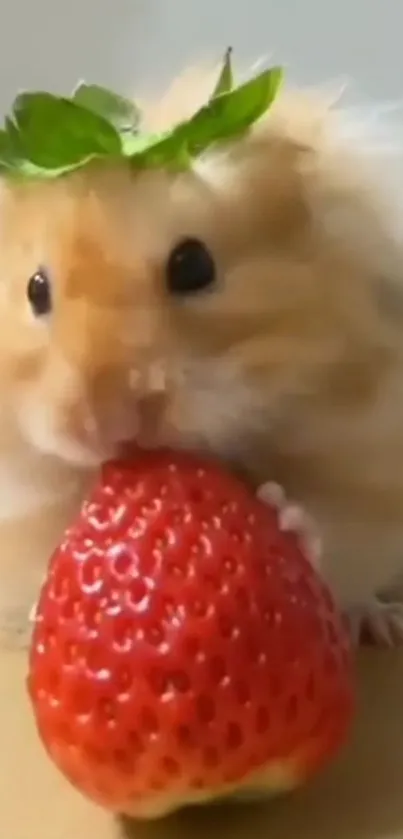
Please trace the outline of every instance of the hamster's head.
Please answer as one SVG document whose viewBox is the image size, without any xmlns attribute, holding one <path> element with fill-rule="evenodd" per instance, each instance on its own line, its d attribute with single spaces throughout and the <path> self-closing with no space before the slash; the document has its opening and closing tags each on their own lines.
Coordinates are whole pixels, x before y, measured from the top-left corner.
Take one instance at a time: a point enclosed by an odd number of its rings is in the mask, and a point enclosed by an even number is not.
<svg viewBox="0 0 403 839">
<path fill-rule="evenodd" d="M 136 173 L 124 166 L 113 169 L 95 166 L 51 183 L 4 184 L 0 198 L 0 378 L 2 409 L 14 417 L 22 436 L 41 451 L 87 467 L 117 453 L 131 443 L 143 446 L 192 446 L 235 458 L 263 436 L 288 433 L 307 418 L 308 406 L 329 398 L 331 380 L 338 400 L 358 401 L 377 385 L 390 337 L 378 304 L 379 281 L 399 273 L 401 250 L 389 213 L 371 182 L 372 165 L 339 131 L 327 106 L 299 94 L 274 106 L 266 120 L 245 138 L 222 150 L 208 153 L 190 172 L 172 174 L 154 171 Z"/>
</svg>

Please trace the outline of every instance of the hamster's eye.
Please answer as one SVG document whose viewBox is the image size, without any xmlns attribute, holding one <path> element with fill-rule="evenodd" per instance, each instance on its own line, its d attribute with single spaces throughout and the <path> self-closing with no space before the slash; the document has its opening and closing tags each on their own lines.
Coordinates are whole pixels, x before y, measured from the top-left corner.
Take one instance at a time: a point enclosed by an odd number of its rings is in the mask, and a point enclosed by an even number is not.
<svg viewBox="0 0 403 839">
<path fill-rule="evenodd" d="M 50 282 L 48 275 L 42 268 L 33 274 L 29 280 L 27 288 L 27 296 L 34 314 L 39 317 L 47 314 L 51 311 L 52 305 Z"/>
<path fill-rule="evenodd" d="M 210 287 L 216 281 L 216 267 L 212 256 L 204 244 L 200 240 L 193 238 L 187 238 L 178 243 L 171 252 L 166 267 L 166 279 L 168 291 L 173 295 L 182 296 L 194 294 Z"/>
</svg>

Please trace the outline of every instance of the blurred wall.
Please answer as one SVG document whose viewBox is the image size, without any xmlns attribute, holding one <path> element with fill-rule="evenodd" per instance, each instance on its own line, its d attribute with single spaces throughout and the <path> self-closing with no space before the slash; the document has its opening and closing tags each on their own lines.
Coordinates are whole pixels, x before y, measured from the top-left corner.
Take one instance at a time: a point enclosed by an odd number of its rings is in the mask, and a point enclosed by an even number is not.
<svg viewBox="0 0 403 839">
<path fill-rule="evenodd" d="M 152 85 L 158 85 L 168 76 L 172 76 L 185 62 L 211 55 L 216 58 L 229 43 L 234 46 L 242 62 L 265 55 L 289 66 L 289 76 L 303 82 L 313 82 L 346 77 L 353 80 L 355 92 L 378 98 L 400 98 L 403 90 L 403 60 L 402 39 L 403 7 L 399 0 L 269 0 L 67 0 L 0 0 L 2 17 L 0 29 L 0 110 L 4 111 L 17 89 L 38 87 L 63 91 L 71 88 L 80 77 L 132 91 L 145 80 Z"/>
</svg>

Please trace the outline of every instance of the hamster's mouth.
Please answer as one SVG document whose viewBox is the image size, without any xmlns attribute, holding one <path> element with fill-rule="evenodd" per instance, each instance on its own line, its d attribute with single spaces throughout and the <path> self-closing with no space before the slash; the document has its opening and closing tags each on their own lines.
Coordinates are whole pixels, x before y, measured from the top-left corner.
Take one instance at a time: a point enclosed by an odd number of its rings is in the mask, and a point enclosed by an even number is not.
<svg viewBox="0 0 403 839">
<path fill-rule="evenodd" d="M 150 435 L 141 435 L 115 442 L 99 441 L 81 441 L 74 438 L 59 440 L 53 452 L 73 465 L 83 469 L 97 468 L 107 461 L 116 458 L 124 460 L 132 459 L 139 451 L 156 449 L 164 447 L 163 442 Z"/>
<path fill-rule="evenodd" d="M 136 456 L 140 451 L 162 448 L 164 447 L 156 442 L 147 444 L 136 439 L 133 439 L 128 441 L 124 441 L 117 445 L 115 451 L 114 456 L 124 460 L 129 460 Z"/>
</svg>

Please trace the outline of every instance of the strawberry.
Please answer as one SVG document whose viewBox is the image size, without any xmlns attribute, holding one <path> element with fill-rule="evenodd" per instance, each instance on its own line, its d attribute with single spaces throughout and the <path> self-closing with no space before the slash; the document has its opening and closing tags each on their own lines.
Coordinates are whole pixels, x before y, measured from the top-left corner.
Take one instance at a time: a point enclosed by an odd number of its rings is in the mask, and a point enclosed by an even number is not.
<svg viewBox="0 0 403 839">
<path fill-rule="evenodd" d="M 38 604 L 30 656 L 29 689 L 40 737 L 54 762 L 78 789 L 106 808 L 138 817 L 158 816 L 179 806 L 242 790 L 280 790 L 294 786 L 326 763 L 346 737 L 353 710 L 352 665 L 347 637 L 332 598 L 305 553 L 297 533 L 281 531 L 277 507 L 257 499 L 242 481 L 212 462 L 184 453 L 157 452 L 141 454 L 129 462 L 112 462 L 104 466 L 100 480 L 54 554 Z"/>
</svg>

